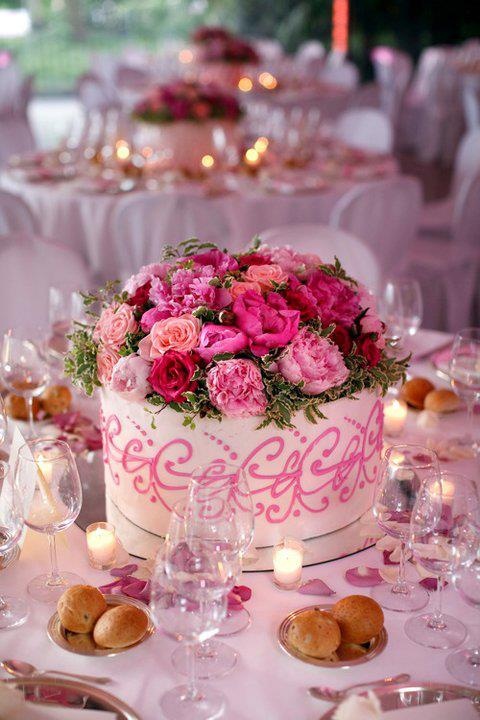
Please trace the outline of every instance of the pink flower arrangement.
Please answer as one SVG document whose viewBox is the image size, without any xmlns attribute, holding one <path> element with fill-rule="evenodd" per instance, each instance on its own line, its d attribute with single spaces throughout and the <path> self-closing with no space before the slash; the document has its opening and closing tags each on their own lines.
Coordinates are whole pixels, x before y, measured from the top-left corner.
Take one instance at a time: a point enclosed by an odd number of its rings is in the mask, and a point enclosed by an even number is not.
<svg viewBox="0 0 480 720">
<path fill-rule="evenodd" d="M 220 27 L 212 27 L 204 26 L 196 29 L 191 36 L 192 40 L 199 48 L 199 60 L 206 62 L 215 62 L 238 63 L 255 64 L 259 62 L 259 57 L 254 47 L 246 41 L 236 36 L 227 29 Z"/>
<path fill-rule="evenodd" d="M 262 423 L 274 422 L 281 427 L 291 426 L 295 413 L 303 409 L 311 420 L 312 407 L 318 417 L 325 402 L 355 395 L 360 388 L 388 388 L 388 382 L 396 382 L 405 372 L 405 362 L 386 357 L 385 327 L 378 316 L 372 295 L 345 274 L 339 263 L 323 264 L 317 256 L 300 254 L 288 247 L 256 249 L 237 255 L 189 241 L 176 248 L 168 248 L 165 261 L 145 266 L 127 281 L 122 294 L 106 304 L 95 324 L 76 333 L 66 371 L 89 392 L 99 384 L 131 401 L 148 402 L 161 409 L 166 406 L 185 414 L 185 424 L 194 426 L 194 417 L 230 417 L 263 416 Z M 370 371 L 380 365 L 380 373 Z"/>
</svg>

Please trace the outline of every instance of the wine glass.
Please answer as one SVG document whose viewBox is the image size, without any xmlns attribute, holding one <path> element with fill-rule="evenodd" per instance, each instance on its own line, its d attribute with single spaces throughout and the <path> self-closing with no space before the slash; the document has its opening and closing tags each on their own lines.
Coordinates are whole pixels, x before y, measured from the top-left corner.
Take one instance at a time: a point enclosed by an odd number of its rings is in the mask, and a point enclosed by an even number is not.
<svg viewBox="0 0 480 720">
<path fill-rule="evenodd" d="M 421 325 L 423 317 L 423 303 L 421 289 L 420 285 L 418 281 L 410 278 L 402 278 L 394 281 L 399 290 L 403 311 L 403 334 L 409 337 L 413 337 L 417 332 Z"/>
<path fill-rule="evenodd" d="M 429 572 L 437 575 L 436 607 L 433 612 L 420 615 L 409 619 L 405 626 L 405 632 L 410 639 L 418 644 L 433 648 L 446 649 L 456 647 L 462 643 L 466 636 L 466 628 L 459 620 L 442 612 L 442 593 L 446 578 L 454 569 L 457 552 L 457 543 L 464 531 L 464 527 L 470 523 L 480 525 L 480 511 L 478 494 L 474 482 L 461 475 L 450 472 L 442 472 L 439 478 L 431 478 L 426 480 L 418 497 L 412 519 L 413 554 L 417 562 Z"/>
<path fill-rule="evenodd" d="M 386 326 L 386 332 L 388 336 L 392 341 L 392 345 L 397 346 L 400 344 L 403 335 L 404 321 L 404 316 L 402 298 L 398 285 L 393 281 L 388 281 L 385 285 L 379 301 L 379 309 L 383 320 Z"/>
<path fill-rule="evenodd" d="M 19 490 L 10 473 L 8 464 L 0 460 L 0 557 L 4 556 L 14 548 L 20 539 L 23 530 L 24 524 L 21 496 Z M 21 625 L 28 618 L 28 607 L 25 601 L 19 598 L 4 595 L 0 593 L 0 629 L 6 629 Z"/>
<path fill-rule="evenodd" d="M 49 324 L 50 330 L 48 342 L 48 348 L 49 352 L 54 358 L 63 362 L 63 358 L 68 350 L 68 340 L 67 336 L 72 330 L 73 322 L 85 320 L 83 302 L 83 298 L 79 292 L 72 292 L 59 287 L 50 286 L 49 290 Z"/>
<path fill-rule="evenodd" d="M 51 565 L 50 573 L 37 576 L 28 583 L 28 591 L 35 599 L 46 602 L 56 601 L 67 588 L 76 584 L 83 584 L 84 580 L 75 574 L 58 570 L 55 533 L 65 530 L 72 525 L 80 512 L 82 501 L 82 489 L 74 457 L 67 443 L 58 439 L 43 438 L 29 441 L 19 449 L 15 470 L 15 477 L 19 487 L 32 488 L 32 496 L 25 513 L 25 523 L 29 528 L 48 535 Z"/>
<path fill-rule="evenodd" d="M 0 448 L 6 439 L 8 431 L 8 423 L 6 411 L 4 402 L 2 397 L 0 394 Z"/>
<path fill-rule="evenodd" d="M 226 706 L 223 694 L 197 682 L 195 649 L 197 644 L 210 638 L 217 632 L 226 609 L 226 597 L 233 584 L 238 562 L 235 532 L 231 512 L 227 508 L 216 514 L 215 518 L 209 519 L 194 516 L 184 501 L 179 501 L 172 510 L 168 531 L 164 546 L 157 556 L 152 581 L 151 606 L 156 622 L 164 626 L 165 630 L 185 643 L 188 663 L 188 684 L 171 689 L 161 697 L 161 708 L 166 717 L 175 720 L 204 720 L 218 716 Z"/>
<path fill-rule="evenodd" d="M 479 450 L 479 443 L 473 438 L 474 426 L 474 406 L 480 399 L 480 328 L 473 327 L 461 330 L 455 337 L 452 349 L 449 365 L 449 373 L 452 386 L 466 404 L 467 408 L 470 430 L 466 437 L 461 440 L 461 444 L 472 448 L 476 454 Z"/>
<path fill-rule="evenodd" d="M 419 445 L 393 445 L 386 452 L 380 470 L 379 480 L 375 493 L 373 511 L 380 527 L 386 534 L 399 540 L 401 544 L 400 560 L 397 581 L 392 585 L 379 585 L 372 589 L 371 596 L 386 609 L 402 612 L 411 612 L 425 606 L 428 601 L 428 592 L 416 583 L 407 582 L 405 571 L 405 552 L 411 536 L 411 518 L 416 499 L 423 483 L 430 479 L 434 483 L 438 478 L 440 473 L 436 453 Z"/>
<path fill-rule="evenodd" d="M 29 421 L 29 431 L 30 437 L 34 437 L 35 433 L 33 419 L 33 398 L 40 395 L 45 389 L 49 380 L 49 372 L 38 330 L 34 333 L 9 330 L 4 336 L 2 348 L 1 365 L 1 370 L 3 381 L 10 391 L 23 397 L 27 401 Z"/>
</svg>

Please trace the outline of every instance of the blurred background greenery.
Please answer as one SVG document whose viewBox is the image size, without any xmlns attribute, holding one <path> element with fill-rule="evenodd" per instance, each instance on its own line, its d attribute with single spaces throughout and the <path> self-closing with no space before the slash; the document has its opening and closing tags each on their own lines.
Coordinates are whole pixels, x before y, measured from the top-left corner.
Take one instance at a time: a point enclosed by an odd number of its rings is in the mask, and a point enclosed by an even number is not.
<svg viewBox="0 0 480 720">
<path fill-rule="evenodd" d="M 314 38 L 321 40 L 328 48 L 330 43 L 332 0 L 24 0 L 0 0 L 0 8 L 25 9 L 31 18 L 31 31 L 23 37 L 7 38 L 0 19 L 0 49 L 7 48 L 13 52 L 24 71 L 35 75 L 37 90 L 44 93 L 72 93 L 76 77 L 90 67 L 92 54 L 102 52 L 118 53 L 124 47 L 139 47 L 150 50 L 160 50 L 167 40 L 187 37 L 191 29 L 203 23 L 223 24 L 246 35 L 279 38 L 287 51 L 294 51 L 303 40 Z M 480 0 L 351 0 L 350 53 L 361 69 L 364 78 L 370 77 L 369 50 L 376 44 L 387 44 L 402 48 L 417 57 L 423 47 L 433 44 L 457 43 L 469 37 L 480 35 Z"/>
</svg>

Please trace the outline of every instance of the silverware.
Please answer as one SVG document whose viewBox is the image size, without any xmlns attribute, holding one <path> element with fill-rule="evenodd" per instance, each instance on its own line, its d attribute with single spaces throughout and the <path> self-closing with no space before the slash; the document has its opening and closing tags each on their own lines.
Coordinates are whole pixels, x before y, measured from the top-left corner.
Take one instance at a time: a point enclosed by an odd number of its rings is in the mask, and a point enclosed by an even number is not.
<svg viewBox="0 0 480 720">
<path fill-rule="evenodd" d="M 103 685 L 112 682 L 111 678 L 107 677 L 99 677 L 93 676 L 54 670 L 39 671 L 36 667 L 29 663 L 23 661 L 12 659 L 8 659 L 0 661 L 1 665 L 6 672 L 17 677 L 23 677 L 58 676 L 62 676 L 74 678 L 97 684 Z"/>
<path fill-rule="evenodd" d="M 349 693 L 352 689 L 373 687 L 404 683 L 410 681 L 410 675 L 406 673 L 404 673 L 391 677 L 387 677 L 379 680 L 351 685 L 346 688 L 339 690 L 326 686 L 311 687 L 307 690 L 311 696 L 322 700 L 336 703 L 342 701 Z"/>
</svg>

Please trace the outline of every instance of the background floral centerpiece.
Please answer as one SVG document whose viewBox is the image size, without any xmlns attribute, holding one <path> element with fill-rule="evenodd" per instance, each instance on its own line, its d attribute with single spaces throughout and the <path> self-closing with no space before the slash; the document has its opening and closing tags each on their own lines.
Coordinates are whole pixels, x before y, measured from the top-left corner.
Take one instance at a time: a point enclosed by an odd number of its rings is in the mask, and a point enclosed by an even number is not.
<svg viewBox="0 0 480 720">
<path fill-rule="evenodd" d="M 324 264 L 318 256 L 299 254 L 288 247 L 270 248 L 255 241 L 249 252 L 235 256 L 212 245 L 190 241 L 166 249 L 161 262 L 142 267 L 117 294 L 113 285 L 85 298 L 92 314 L 92 324 L 78 327 L 72 336 L 73 346 L 66 362 L 66 372 L 90 395 L 96 386 L 103 386 L 131 401 L 147 404 L 154 414 L 167 407 L 184 415 L 184 425 L 194 428 L 196 418 L 238 418 L 258 415 L 259 427 L 274 423 L 280 428 L 293 426 L 295 412 L 302 411 L 311 422 L 324 417 L 325 403 L 342 398 L 353 398 L 365 389 L 385 391 L 405 375 L 406 360 L 398 361 L 386 353 L 385 327 L 377 315 L 373 295 L 346 274 L 339 262 Z"/>
<path fill-rule="evenodd" d="M 257 64 L 259 61 L 259 57 L 253 45 L 222 27 L 208 26 L 203 26 L 196 29 L 192 34 L 191 38 L 197 49 L 197 57 L 200 62 L 218 62 L 242 64 Z"/>
</svg>

